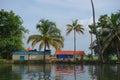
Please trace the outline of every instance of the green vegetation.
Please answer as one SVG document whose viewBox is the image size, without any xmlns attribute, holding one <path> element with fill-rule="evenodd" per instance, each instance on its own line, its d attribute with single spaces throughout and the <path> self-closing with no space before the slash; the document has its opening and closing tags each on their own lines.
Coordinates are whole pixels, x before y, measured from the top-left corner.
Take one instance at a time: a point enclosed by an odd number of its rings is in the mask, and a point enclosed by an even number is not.
<svg viewBox="0 0 120 80">
<path fill-rule="evenodd" d="M 93 59 L 90 59 L 92 58 L 88 56 L 84 56 L 83 60 L 85 61 L 94 60 L 92 61 L 97 61 L 98 60 L 98 56 L 93 56 Z"/>
<path fill-rule="evenodd" d="M 22 25 L 23 22 L 20 16 L 14 14 L 14 12 L 12 11 L 9 12 L 5 11 L 3 10 L 4 9 L 0 10 L 0 55 L 1 57 L 6 59 L 7 57 L 7 59 L 11 57 L 10 52 L 16 50 L 21 50 L 25 49 L 23 48 L 23 44 L 22 39 L 25 32 L 27 32 L 27 31 Z"/>
<path fill-rule="evenodd" d="M 120 61 L 120 11 L 116 12 L 118 13 L 112 14 L 111 15 L 111 16 L 106 15 L 108 14 L 102 15 L 101 15 L 97 22 L 95 27 L 92 25 L 89 26 L 93 34 L 96 35 L 96 39 L 92 44 L 92 46 L 93 44 L 92 49 L 94 49 L 96 55 L 97 54 L 100 61 L 104 62 L 108 61 L 110 56 L 116 55 L 117 56 L 119 61 Z"/>
</svg>

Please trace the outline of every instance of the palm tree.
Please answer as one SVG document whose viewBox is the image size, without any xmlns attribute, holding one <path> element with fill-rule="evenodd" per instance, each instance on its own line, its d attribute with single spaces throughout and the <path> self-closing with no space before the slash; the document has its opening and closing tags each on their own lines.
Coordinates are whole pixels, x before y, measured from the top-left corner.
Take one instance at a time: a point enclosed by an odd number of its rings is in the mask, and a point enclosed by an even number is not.
<svg viewBox="0 0 120 80">
<path fill-rule="evenodd" d="M 74 33 L 74 60 L 75 62 L 75 58 L 76 48 L 76 32 L 81 33 L 83 34 L 84 32 L 83 33 L 84 30 L 83 25 L 79 24 L 78 25 L 78 20 L 76 18 L 76 20 L 71 23 L 73 24 L 67 24 L 67 34 L 66 32 L 67 35 L 70 34 L 70 33 L 73 29 Z"/>
<path fill-rule="evenodd" d="M 88 25 L 88 26 L 90 29 L 89 33 L 90 33 L 91 38 L 90 49 L 91 51 L 90 58 L 94 59 L 93 58 L 93 49 L 95 45 L 95 41 L 93 41 L 93 34 L 97 33 L 96 32 L 94 25 L 92 24 L 93 25 Z"/>
<path fill-rule="evenodd" d="M 106 59 L 110 57 L 107 57 L 111 54 L 115 54 L 115 52 L 117 56 L 119 61 L 120 61 L 120 11 L 115 14 L 113 14 L 109 17 L 108 15 L 102 15 L 99 19 L 97 25 L 96 24 L 97 33 L 95 33 L 96 35 L 99 34 L 99 41 L 100 45 L 97 44 L 99 43 L 96 43 L 98 48 L 99 50 L 97 51 L 101 50 L 100 51 L 100 55 L 99 52 L 98 53 L 99 56 L 104 63 L 105 58 Z M 102 47 L 100 48 L 98 46 Z"/>
<path fill-rule="evenodd" d="M 92 9 L 93 17 L 93 25 L 95 29 L 95 12 L 94 7 L 93 0 L 91 0 Z M 92 33 L 93 35 L 92 31 L 90 31 L 91 37 L 91 46 L 92 48 L 93 46 L 92 47 L 93 37 Z M 91 57 L 92 55 L 93 57 L 93 51 L 91 47 Z"/>
<path fill-rule="evenodd" d="M 120 10 L 118 13 L 110 15 L 112 16 L 110 17 L 106 16 L 108 15 L 104 16 L 103 17 L 103 18 L 106 22 L 107 20 L 106 26 L 109 26 L 107 28 L 103 28 L 102 30 L 102 34 L 103 32 L 107 32 L 108 33 L 106 37 L 105 35 L 103 42 L 103 46 L 102 53 L 104 53 L 107 48 L 111 45 L 114 44 L 115 49 L 114 49 L 117 54 L 119 62 L 120 60 L 120 47 L 119 49 L 120 43 Z"/>
<path fill-rule="evenodd" d="M 40 51 L 43 47 L 44 49 L 44 58 L 43 56 L 44 63 L 46 59 L 45 58 L 45 52 L 47 49 L 47 47 L 50 51 L 50 46 L 53 46 L 56 50 L 60 50 L 64 45 L 63 43 L 64 39 L 63 36 L 61 36 L 60 30 L 57 28 L 55 23 L 48 20 L 41 19 L 36 27 L 36 29 L 38 29 L 40 33 L 40 35 L 33 35 L 29 36 L 28 41 L 26 42 L 30 43 L 28 42 L 32 42 L 32 46 L 33 48 L 36 44 L 41 43 L 39 45 L 39 49 Z"/>
</svg>

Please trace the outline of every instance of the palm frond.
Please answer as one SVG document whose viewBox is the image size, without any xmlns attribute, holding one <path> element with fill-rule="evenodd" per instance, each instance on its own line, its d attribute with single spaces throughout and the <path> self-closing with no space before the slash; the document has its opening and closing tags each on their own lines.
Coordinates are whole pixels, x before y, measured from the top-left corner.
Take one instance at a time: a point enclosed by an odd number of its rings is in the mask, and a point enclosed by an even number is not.
<svg viewBox="0 0 120 80">
<path fill-rule="evenodd" d="M 43 48 L 45 44 L 42 42 L 41 42 L 39 46 L 39 50 L 41 50 Z"/>
<path fill-rule="evenodd" d="M 29 36 L 29 37 L 27 41 L 27 43 L 28 43 L 34 40 L 35 39 L 41 39 L 43 37 L 40 35 L 33 35 Z"/>
<path fill-rule="evenodd" d="M 73 30 L 73 26 L 69 24 L 67 26 L 67 31 L 66 35 L 69 35 L 72 30 Z"/>
</svg>

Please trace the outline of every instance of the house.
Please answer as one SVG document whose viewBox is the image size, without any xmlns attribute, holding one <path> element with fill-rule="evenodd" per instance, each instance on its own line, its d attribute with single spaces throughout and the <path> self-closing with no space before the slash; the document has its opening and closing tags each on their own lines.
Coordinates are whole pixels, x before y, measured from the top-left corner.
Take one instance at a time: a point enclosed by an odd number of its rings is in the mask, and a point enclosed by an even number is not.
<svg viewBox="0 0 120 80">
<path fill-rule="evenodd" d="M 29 51 L 13 51 L 12 54 L 12 59 L 15 60 L 43 60 L 44 51 L 38 51 L 33 50 Z M 45 52 L 46 56 L 46 60 L 50 60 L 49 59 L 51 53 L 50 50 L 46 50 Z"/>
<path fill-rule="evenodd" d="M 73 60 L 74 59 L 74 55 L 75 53 L 75 58 L 78 60 L 82 60 L 84 55 L 85 55 L 85 52 L 83 51 L 77 51 L 73 52 L 75 51 L 65 50 L 67 51 L 57 51 L 55 52 L 56 58 L 61 59 L 71 60 L 69 59 Z"/>
</svg>

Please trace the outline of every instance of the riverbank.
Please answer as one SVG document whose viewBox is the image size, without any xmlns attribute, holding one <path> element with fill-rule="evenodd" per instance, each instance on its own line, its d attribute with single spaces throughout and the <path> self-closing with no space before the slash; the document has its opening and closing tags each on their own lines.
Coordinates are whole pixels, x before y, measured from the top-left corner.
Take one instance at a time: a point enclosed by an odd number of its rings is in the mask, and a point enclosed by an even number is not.
<svg viewBox="0 0 120 80">
<path fill-rule="evenodd" d="M 0 64 L 45 64 L 43 63 L 48 64 L 120 64 L 120 62 L 119 62 L 116 60 L 111 60 L 107 62 L 103 63 L 97 60 L 88 60 L 78 61 L 72 62 L 74 61 L 54 61 L 50 62 L 52 61 L 48 61 L 44 62 L 43 60 L 28 60 L 30 61 L 26 60 L 22 61 L 18 60 L 12 60 L 0 59 Z"/>
</svg>

